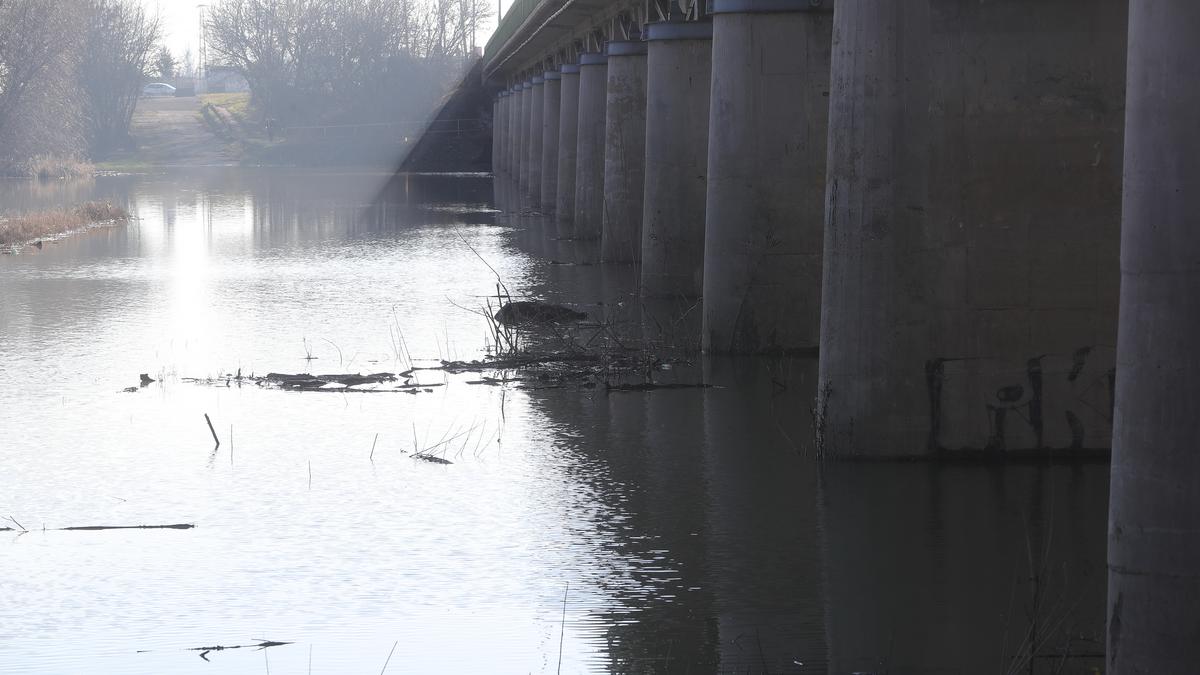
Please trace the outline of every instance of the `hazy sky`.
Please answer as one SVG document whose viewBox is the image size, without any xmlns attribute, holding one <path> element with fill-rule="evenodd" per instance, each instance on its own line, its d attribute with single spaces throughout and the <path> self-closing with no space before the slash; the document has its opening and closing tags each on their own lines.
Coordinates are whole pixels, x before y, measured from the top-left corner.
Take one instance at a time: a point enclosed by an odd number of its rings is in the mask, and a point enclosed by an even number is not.
<svg viewBox="0 0 1200 675">
<path fill-rule="evenodd" d="M 159 11 L 164 25 L 164 36 L 166 44 L 177 56 L 182 55 L 185 50 L 190 47 L 195 51 L 195 46 L 198 41 L 199 24 L 198 17 L 197 3 L 189 0 L 141 0 L 150 12 Z"/>
<path fill-rule="evenodd" d="M 166 46 L 179 58 L 189 47 L 195 52 L 199 37 L 198 2 L 194 0 L 141 0 L 150 12 L 159 11 L 164 25 L 164 35 Z M 481 45 L 485 44 L 494 26 L 490 24 L 478 32 L 477 42 Z M 513 0 L 501 0 L 505 11 Z M 206 4 L 215 4 L 220 0 L 209 0 Z"/>
</svg>

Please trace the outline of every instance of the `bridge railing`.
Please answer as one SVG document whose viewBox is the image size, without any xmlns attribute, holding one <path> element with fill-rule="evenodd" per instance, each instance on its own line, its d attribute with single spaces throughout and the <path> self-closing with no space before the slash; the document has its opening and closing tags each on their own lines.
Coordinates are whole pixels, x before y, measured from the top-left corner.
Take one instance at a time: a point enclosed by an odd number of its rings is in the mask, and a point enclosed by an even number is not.
<svg viewBox="0 0 1200 675">
<path fill-rule="evenodd" d="M 542 0 L 515 0 L 500 20 L 496 29 L 484 48 L 484 59 L 485 63 L 489 62 L 494 59 L 504 44 L 512 37 L 541 1 Z"/>
</svg>

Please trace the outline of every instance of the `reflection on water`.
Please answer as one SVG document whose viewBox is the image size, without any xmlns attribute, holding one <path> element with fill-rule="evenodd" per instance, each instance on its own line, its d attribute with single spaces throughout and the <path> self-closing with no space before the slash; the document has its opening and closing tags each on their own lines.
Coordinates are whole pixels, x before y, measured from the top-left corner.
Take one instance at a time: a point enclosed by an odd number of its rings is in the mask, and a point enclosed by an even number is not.
<svg viewBox="0 0 1200 675">
<path fill-rule="evenodd" d="M 458 377 L 423 372 L 421 381 L 446 385 L 421 394 L 322 394 L 183 383 L 179 378 L 234 372 L 395 372 L 413 359 L 479 358 L 488 328 L 476 313 L 496 281 L 476 252 L 517 292 L 578 307 L 608 327 L 604 340 L 692 346 L 699 314 L 681 302 L 646 306 L 637 300 L 634 268 L 595 265 L 596 243 L 567 241 L 556 224 L 514 206 L 512 184 L 482 176 L 389 176 L 225 169 L 205 173 L 102 177 L 56 191 L 0 182 L 0 206 L 23 208 L 104 196 L 126 204 L 139 218 L 127 228 L 96 231 L 0 261 L 0 516 L 12 515 L 32 532 L 0 532 L 0 672 L 309 672 L 320 673 L 378 672 L 395 644 L 388 672 L 559 672 L 575 672 L 889 672 L 1090 672 L 1102 622 L 1106 472 L 1104 466 L 820 465 L 809 456 L 815 361 L 800 359 L 697 359 L 660 375 L 677 382 L 709 381 L 719 388 L 636 392 L 475 386 Z M 193 530 L 41 531 L 43 526 L 195 522 Z M 269 649 L 210 652 L 205 663 L 191 647 L 250 644 L 266 639 L 294 643 Z M 448 466 L 412 461 L 406 453 L 446 441 Z M 122 393 L 142 372 L 161 380 L 135 393 Z M 210 414 L 223 443 L 214 453 L 204 414 Z"/>
</svg>

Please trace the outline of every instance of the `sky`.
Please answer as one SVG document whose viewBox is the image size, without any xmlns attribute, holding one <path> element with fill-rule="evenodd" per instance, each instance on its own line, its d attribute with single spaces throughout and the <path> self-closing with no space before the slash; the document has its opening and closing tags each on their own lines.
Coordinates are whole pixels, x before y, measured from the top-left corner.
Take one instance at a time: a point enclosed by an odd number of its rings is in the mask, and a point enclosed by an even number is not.
<svg viewBox="0 0 1200 675">
<path fill-rule="evenodd" d="M 177 57 L 181 57 L 189 47 L 195 55 L 199 37 L 198 0 L 142 0 L 143 5 L 151 12 L 159 12 L 163 22 L 165 44 Z M 492 31 L 493 25 L 488 25 L 485 29 L 481 30 L 477 39 L 480 45 L 485 44 Z M 513 0 L 501 0 L 505 12 Z M 220 0 L 210 0 L 205 4 L 214 4 Z"/>
<path fill-rule="evenodd" d="M 197 3 L 193 0 L 141 0 L 150 12 L 158 11 L 163 21 L 164 43 L 176 56 L 180 56 L 190 47 L 195 54 L 198 39 L 199 25 Z"/>
</svg>

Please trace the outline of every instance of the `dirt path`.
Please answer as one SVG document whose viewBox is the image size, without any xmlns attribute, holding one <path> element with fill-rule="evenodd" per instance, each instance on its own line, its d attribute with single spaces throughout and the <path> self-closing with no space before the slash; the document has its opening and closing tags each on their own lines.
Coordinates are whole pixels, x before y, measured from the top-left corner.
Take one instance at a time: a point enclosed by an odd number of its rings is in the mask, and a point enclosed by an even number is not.
<svg viewBox="0 0 1200 675">
<path fill-rule="evenodd" d="M 132 120 L 131 133 L 137 145 L 137 152 L 113 158 L 115 162 L 130 162 L 160 167 L 177 166 L 218 166 L 236 164 L 237 158 L 224 141 L 212 134 L 200 118 L 200 99 L 195 97 L 163 98 L 144 98 L 139 101 Z"/>
</svg>

